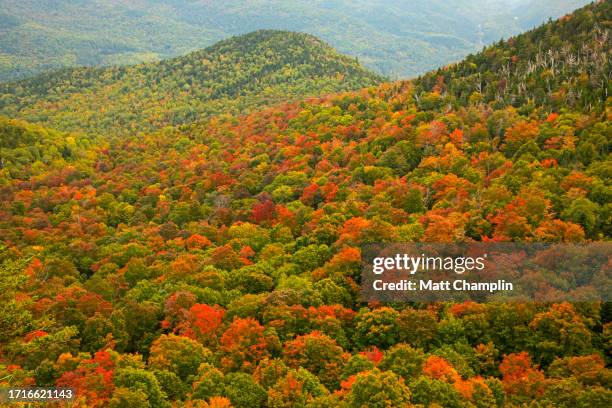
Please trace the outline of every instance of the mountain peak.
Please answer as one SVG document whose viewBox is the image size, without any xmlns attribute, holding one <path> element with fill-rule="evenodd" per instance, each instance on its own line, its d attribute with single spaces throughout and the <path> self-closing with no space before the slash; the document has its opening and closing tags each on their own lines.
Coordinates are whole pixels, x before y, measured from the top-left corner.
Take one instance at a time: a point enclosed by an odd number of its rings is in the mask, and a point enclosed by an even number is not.
<svg viewBox="0 0 612 408">
<path fill-rule="evenodd" d="M 320 39 L 313 35 L 305 33 L 290 31 L 265 29 L 253 31 L 245 34 L 233 36 L 229 38 L 222 40 L 208 47 L 194 51 L 193 54 L 204 56 L 209 53 L 216 53 L 239 49 L 247 55 L 253 52 L 261 51 L 265 47 L 273 46 L 279 49 L 288 49 L 292 47 L 298 47 L 303 51 L 310 50 L 322 51 L 334 54 L 339 58 L 345 58 L 354 62 L 355 58 L 341 55 L 332 47 Z M 174 59 L 180 59 L 185 57 L 178 57 Z"/>
<path fill-rule="evenodd" d="M 362 88 L 380 83 L 383 78 L 360 66 L 356 59 L 342 55 L 312 35 L 285 31 L 261 30 L 225 40 L 207 48 L 176 58 L 130 66 L 99 68 L 79 68 L 50 73 L 13 83 L 0 84 L 0 113 L 21 117 L 34 122 L 42 122 L 61 130 L 83 130 L 93 132 L 122 132 L 134 130 L 149 130 L 170 125 L 178 125 L 193 122 L 214 114 L 246 112 L 261 106 L 304 97 Z M 58 109 L 48 110 L 51 100 Z M 84 112 L 88 112 L 86 125 L 82 119 Z"/>
</svg>

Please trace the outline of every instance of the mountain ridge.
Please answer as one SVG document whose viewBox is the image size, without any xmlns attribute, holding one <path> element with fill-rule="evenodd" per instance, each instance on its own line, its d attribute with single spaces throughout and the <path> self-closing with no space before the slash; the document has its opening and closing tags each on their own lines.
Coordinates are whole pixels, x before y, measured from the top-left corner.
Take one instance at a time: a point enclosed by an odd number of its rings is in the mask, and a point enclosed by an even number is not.
<svg viewBox="0 0 612 408">
<path fill-rule="evenodd" d="M 184 56 L 152 63 L 104 68 L 71 68 L 11 83 L 0 84 L 0 113 L 9 116 L 18 116 L 33 122 L 42 122 L 60 130 L 78 130 L 115 132 L 153 129 L 171 125 L 178 125 L 201 119 L 212 114 L 244 112 L 261 106 L 303 97 L 361 88 L 380 83 L 384 78 L 361 67 L 355 59 L 340 54 L 324 42 L 309 34 L 272 30 L 261 30 L 224 40 L 203 50 L 196 51 Z"/>
<path fill-rule="evenodd" d="M 612 94 L 612 84 L 610 80 L 610 56 L 612 21 L 612 2 L 602 1 L 583 7 L 566 16 L 485 48 L 482 52 L 468 55 L 464 60 L 432 71 L 412 81 L 419 92 L 436 91 L 448 97 L 447 101 L 457 106 L 468 104 L 471 97 L 488 102 L 495 102 L 497 106 L 522 106 L 545 105 L 553 109 L 568 107 L 584 110 L 602 110 L 608 96 Z"/>
<path fill-rule="evenodd" d="M 368 68 L 393 78 L 409 78 L 463 57 L 502 37 L 507 37 L 543 22 L 550 17 L 557 17 L 585 4 L 587 0 L 549 1 L 542 5 L 542 0 L 331 0 L 228 0 L 221 2 L 204 2 L 189 0 L 141 0 L 130 2 L 115 0 L 50 1 L 34 0 L 0 0 L 0 80 L 14 79 L 65 66 L 129 64 L 176 57 L 207 46 L 225 38 L 264 28 L 309 32 L 331 44 L 342 53 L 358 57 Z"/>
</svg>

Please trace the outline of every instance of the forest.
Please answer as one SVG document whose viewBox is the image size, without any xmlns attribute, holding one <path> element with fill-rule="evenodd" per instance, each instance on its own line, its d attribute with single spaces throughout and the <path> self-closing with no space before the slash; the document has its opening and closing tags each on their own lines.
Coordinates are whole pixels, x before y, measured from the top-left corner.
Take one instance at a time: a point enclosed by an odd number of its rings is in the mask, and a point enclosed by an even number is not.
<svg viewBox="0 0 612 408">
<path fill-rule="evenodd" d="M 0 101 L 0 187 L 0 357 L 0 385 L 73 387 L 78 397 L 66 407 L 523 407 L 606 408 L 612 406 L 612 310 L 610 302 L 385 303 L 360 301 L 361 245 L 372 243 L 417 242 L 608 242 L 612 234 L 612 107 L 609 54 L 612 1 L 601 1 L 411 81 L 387 82 L 334 55 L 312 69 L 339 89 L 316 88 L 309 97 L 259 106 L 261 86 L 233 87 L 240 70 L 226 83 L 215 84 L 221 99 L 236 97 L 234 107 L 250 106 L 246 113 L 203 108 L 184 121 L 149 121 L 161 114 L 138 108 L 139 115 L 114 124 L 105 120 L 104 109 L 126 109 L 117 96 L 142 95 L 137 81 L 165 72 L 189 84 L 187 59 L 101 71 L 79 69 L 37 80 L 5 85 Z M 303 56 L 314 38 L 271 35 Z M 163 114 L 191 106 L 190 92 L 173 94 Z M 212 48 L 222 69 L 225 55 L 252 55 L 223 49 L 239 39 Z M 544 282 L 552 288 L 572 285 L 570 279 Z M 330 80 L 340 66 L 351 79 Z M 292 88 L 279 79 L 277 90 Z M 237 89 L 250 89 L 244 99 Z"/>
<path fill-rule="evenodd" d="M 412 77 L 481 49 L 483 45 L 532 28 L 552 18 L 556 18 L 586 4 L 589 0 L 291 0 L 227 0 L 221 1 L 175 0 L 0 0 L 0 82 L 31 77 L 41 73 L 69 67 L 135 64 L 180 56 L 230 37 L 262 29 L 290 30 L 313 34 L 329 43 L 341 52 L 358 58 L 367 67 L 383 75 L 395 78 Z"/>
<path fill-rule="evenodd" d="M 0 83 L 0 113 L 42 123 L 60 130 L 82 130 L 87 133 L 112 134 L 150 130 L 202 120 L 213 114 L 243 113 L 264 106 L 309 96 L 362 88 L 380 83 L 384 78 L 363 68 L 353 59 L 340 54 L 328 45 L 310 35 L 270 30 L 261 30 L 220 42 L 206 49 L 173 59 L 130 66 L 118 66 L 107 68 L 78 68 L 49 73 L 18 82 Z"/>
</svg>

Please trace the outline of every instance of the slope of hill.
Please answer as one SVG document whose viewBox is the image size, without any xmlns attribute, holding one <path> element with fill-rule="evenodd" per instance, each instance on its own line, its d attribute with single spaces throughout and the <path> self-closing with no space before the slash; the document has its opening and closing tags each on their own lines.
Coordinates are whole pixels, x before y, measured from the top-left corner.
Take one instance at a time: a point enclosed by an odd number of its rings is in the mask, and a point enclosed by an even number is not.
<svg viewBox="0 0 612 408">
<path fill-rule="evenodd" d="M 178 56 L 207 46 L 227 37 L 261 29 L 275 29 L 308 32 L 328 42 L 342 53 L 356 56 L 368 67 L 390 77 L 411 77 L 460 58 L 494 41 L 517 33 L 586 4 L 588 0 L 543 1 L 539 0 L 309 0 L 237 0 L 215 1 L 175 0 L 170 1 L 142 0 L 130 2 L 115 0 L 52 0 L 0 0 L 0 81 L 30 76 L 45 70 L 86 65 L 127 64 Z"/>
<path fill-rule="evenodd" d="M 594 96 L 585 104 L 554 105 L 546 98 L 534 98 L 520 105 L 496 96 L 464 97 L 444 81 L 460 81 L 461 63 L 446 78 L 440 72 L 416 82 L 400 82 L 274 106 L 244 116 L 220 115 L 205 122 L 148 133 L 99 138 L 100 145 L 17 121 L 0 119 L 0 155 L 6 157 L 0 173 L 0 386 L 51 386 L 75 388 L 78 406 L 329 407 L 393 406 L 496 407 L 608 407 L 612 405 L 610 350 L 612 315 L 609 302 L 549 303 L 537 302 L 366 304 L 360 301 L 361 246 L 368 243 L 486 241 L 583 242 L 612 239 L 612 183 L 611 170 L 612 99 L 598 97 L 599 82 L 588 58 L 580 57 L 573 68 L 586 75 L 577 90 Z M 606 26 L 608 3 L 588 7 L 545 29 L 554 38 L 573 26 L 563 37 L 565 44 L 592 50 L 593 28 Z M 512 59 L 537 30 L 472 57 L 489 65 L 481 76 L 494 79 L 503 72 L 490 57 L 501 53 Z M 581 274 L 534 282 L 525 274 L 536 291 L 573 288 L 585 277 Z M 601 271 L 601 287 L 586 287 L 585 294 L 608 290 L 609 272 Z M 559 93 L 568 84 L 551 80 L 546 93 Z M 536 268 L 555 269 L 556 258 L 540 259 Z M 541 86 L 536 79 L 525 82 L 526 93 Z M 467 83 L 472 82 L 473 66 L 466 66 Z M 45 156 L 45 141 L 55 153 Z"/>
<path fill-rule="evenodd" d="M 353 59 L 339 54 L 329 46 L 310 35 L 278 31 L 259 31 L 222 41 L 206 49 L 173 59 L 125 67 L 68 69 L 13 83 L 0 84 L 0 113 L 13 117 L 19 117 L 63 130 L 82 130 L 95 133 L 113 133 L 131 130 L 146 130 L 192 122 L 212 114 L 243 112 L 281 101 L 307 96 L 362 88 L 379 83 L 383 78 L 364 69 Z"/>
<path fill-rule="evenodd" d="M 10 119 L 0 116 L 0 171 L 4 170 L 5 174 L 11 178 L 27 178 L 36 175 L 36 168 L 40 169 L 48 167 L 58 169 L 65 167 L 70 162 L 83 159 L 83 163 L 87 162 L 86 158 L 78 153 L 90 149 L 95 139 L 81 135 L 77 136 L 46 128 L 20 120 Z"/>
<path fill-rule="evenodd" d="M 596 7 L 585 7 L 564 18 L 545 24 L 538 28 L 487 48 L 483 52 L 468 56 L 464 61 L 429 73 L 414 81 L 418 91 L 436 91 L 446 97 L 446 102 L 461 105 L 467 104 L 471 99 L 495 102 L 495 106 L 511 105 L 528 109 L 544 104 L 552 109 L 602 110 L 603 103 L 612 93 L 610 50 L 612 42 L 612 1 L 603 1 Z"/>
</svg>

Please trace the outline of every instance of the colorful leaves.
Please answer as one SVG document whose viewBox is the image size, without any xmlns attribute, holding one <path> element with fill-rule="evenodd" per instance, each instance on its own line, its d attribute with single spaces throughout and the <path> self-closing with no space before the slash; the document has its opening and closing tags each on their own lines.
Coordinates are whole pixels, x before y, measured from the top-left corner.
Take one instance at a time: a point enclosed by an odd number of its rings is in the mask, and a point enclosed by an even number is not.
<svg viewBox="0 0 612 408">
<path fill-rule="evenodd" d="M 506 392 L 523 398 L 527 400 L 535 398 L 543 393 L 544 389 L 544 376 L 542 372 L 536 368 L 532 366 L 530 356 L 526 351 L 505 356 L 499 368 L 503 377 L 502 381 Z"/>
<path fill-rule="evenodd" d="M 223 334 L 220 340 L 220 348 L 223 353 L 222 361 L 224 366 L 227 370 L 240 369 L 251 372 L 255 369 L 257 362 L 265 358 L 270 357 L 270 349 L 276 346 L 278 341 L 273 335 L 265 333 L 265 328 L 260 323 L 253 319 L 249 318 L 245 319 L 235 319 Z"/>
</svg>

